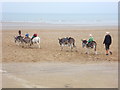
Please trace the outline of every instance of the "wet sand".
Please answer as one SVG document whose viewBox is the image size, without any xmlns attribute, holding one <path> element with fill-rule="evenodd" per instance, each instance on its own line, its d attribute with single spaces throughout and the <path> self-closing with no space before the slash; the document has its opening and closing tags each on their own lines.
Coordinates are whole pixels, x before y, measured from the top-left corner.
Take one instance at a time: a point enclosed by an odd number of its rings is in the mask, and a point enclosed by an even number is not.
<svg viewBox="0 0 120 90">
<path fill-rule="evenodd" d="M 117 88 L 118 86 L 118 68 L 117 63 L 111 63 L 93 64 L 79 64 L 61 63 L 6 63 L 4 64 L 3 65 L 3 70 L 7 72 L 4 72 L 3 75 L 3 88 L 42 88 L 102 88 Z"/>
</svg>

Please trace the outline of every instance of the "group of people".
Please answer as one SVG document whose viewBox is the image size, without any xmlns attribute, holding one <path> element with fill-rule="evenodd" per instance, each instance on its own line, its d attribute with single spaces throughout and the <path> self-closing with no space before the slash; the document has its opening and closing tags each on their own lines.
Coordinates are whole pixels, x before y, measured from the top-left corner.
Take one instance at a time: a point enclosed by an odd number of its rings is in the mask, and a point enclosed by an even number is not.
<svg viewBox="0 0 120 90">
<path fill-rule="evenodd" d="M 112 53 L 113 52 L 109 51 L 111 43 L 112 43 L 112 39 L 110 33 L 111 32 L 106 32 L 105 38 L 104 39 L 103 44 L 105 44 L 106 54 L 107 55 L 109 55 L 109 53 L 112 54 Z M 90 36 L 88 40 L 87 44 L 92 46 L 92 41 L 94 41 L 94 39 L 92 35 L 93 34 L 88 35 Z"/>
<path fill-rule="evenodd" d="M 28 33 L 24 35 L 26 36 L 23 38 L 30 38 L 29 34 Z M 33 34 L 32 38 L 31 39 L 31 40 L 39 35 L 35 34 Z M 22 35 L 21 30 L 18 31 L 20 37 L 21 35 L 22 37 L 21 33 Z"/>
<path fill-rule="evenodd" d="M 109 51 L 110 47 L 111 43 L 112 43 L 112 39 L 110 33 L 111 32 L 106 32 L 106 35 L 104 39 L 103 44 L 105 44 L 106 54 L 107 55 L 109 55 L 109 52 L 110 52 L 111 55 L 112 53 L 113 52 Z M 88 45 L 92 46 L 92 41 L 94 41 L 94 39 L 92 35 L 93 34 L 89 34 L 89 38 L 87 42 Z M 30 38 L 29 34 L 27 34 L 29 33 L 25 34 L 25 38 Z M 31 39 L 31 40 L 36 37 L 37 37 L 37 34 L 33 34 L 32 38 Z M 21 30 L 18 31 L 19 35 L 20 37 L 21 35 Z"/>
</svg>

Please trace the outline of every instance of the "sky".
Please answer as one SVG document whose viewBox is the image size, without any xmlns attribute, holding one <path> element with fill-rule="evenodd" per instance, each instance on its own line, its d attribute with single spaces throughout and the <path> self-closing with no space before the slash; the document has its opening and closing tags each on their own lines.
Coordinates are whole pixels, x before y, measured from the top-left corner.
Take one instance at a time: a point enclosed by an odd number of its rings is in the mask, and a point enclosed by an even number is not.
<svg viewBox="0 0 120 90">
<path fill-rule="evenodd" d="M 0 2 L 116 2 L 120 1 L 120 0 L 0 0 Z"/>
<path fill-rule="evenodd" d="M 117 13 L 118 6 L 117 4 L 119 3 L 115 2 L 18 2 L 20 3 L 16 2 L 17 3 L 13 2 L 6 2 L 2 3 L 2 12 L 5 13 Z"/>
</svg>

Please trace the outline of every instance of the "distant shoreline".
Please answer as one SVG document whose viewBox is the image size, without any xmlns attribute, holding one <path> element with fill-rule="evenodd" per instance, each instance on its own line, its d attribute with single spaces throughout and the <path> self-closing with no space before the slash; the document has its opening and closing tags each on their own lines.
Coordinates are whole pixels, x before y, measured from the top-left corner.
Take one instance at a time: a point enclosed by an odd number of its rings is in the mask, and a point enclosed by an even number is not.
<svg viewBox="0 0 120 90">
<path fill-rule="evenodd" d="M 18 30 L 19 29 L 24 30 L 28 29 L 26 30 L 30 29 L 28 30 L 34 30 L 32 29 L 37 30 L 96 30 L 107 29 L 111 30 L 112 29 L 116 29 L 117 30 L 118 29 L 118 25 L 91 25 L 85 24 L 87 25 L 83 24 L 52 24 L 46 23 L 34 22 L 36 23 L 30 22 L 1 22 L 2 28 L 2 30 Z"/>
</svg>

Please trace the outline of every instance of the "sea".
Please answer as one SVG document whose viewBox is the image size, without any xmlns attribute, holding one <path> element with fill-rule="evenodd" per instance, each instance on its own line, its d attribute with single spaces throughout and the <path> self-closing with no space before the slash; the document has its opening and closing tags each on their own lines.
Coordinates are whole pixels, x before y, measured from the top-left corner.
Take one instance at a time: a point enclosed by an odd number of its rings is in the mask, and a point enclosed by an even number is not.
<svg viewBox="0 0 120 90">
<path fill-rule="evenodd" d="M 18 29 L 25 28 L 41 28 L 45 27 L 52 28 L 59 26 L 57 27 L 62 27 L 64 26 L 69 27 L 74 26 L 72 27 L 87 26 L 117 26 L 118 24 L 118 14 L 112 13 L 66 13 L 68 14 L 64 13 L 3 13 L 2 16 L 1 20 L 3 28 L 7 29 L 10 28 L 14 28 Z"/>
</svg>

